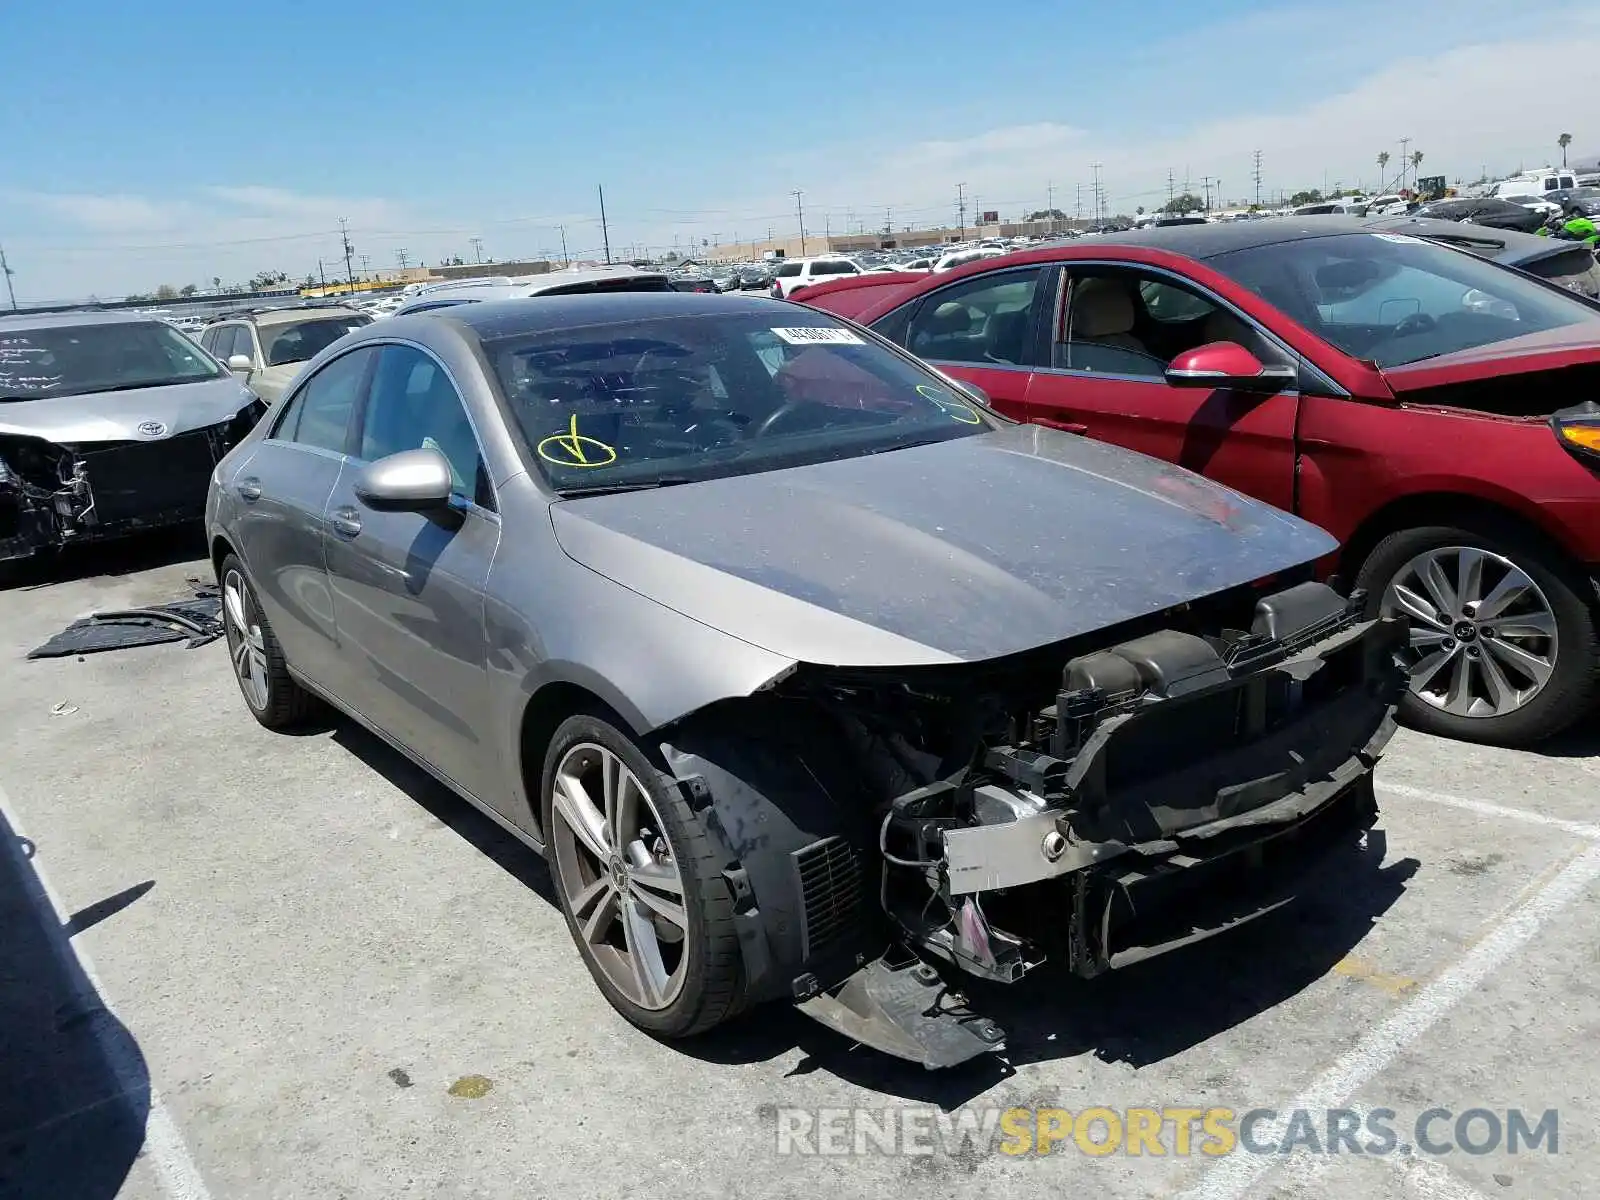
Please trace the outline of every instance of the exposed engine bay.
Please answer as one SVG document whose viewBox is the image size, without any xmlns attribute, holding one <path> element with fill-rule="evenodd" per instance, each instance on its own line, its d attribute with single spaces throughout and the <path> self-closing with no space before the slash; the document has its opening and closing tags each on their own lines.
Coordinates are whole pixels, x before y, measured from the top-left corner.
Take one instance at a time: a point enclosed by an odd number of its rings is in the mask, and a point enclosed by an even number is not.
<svg viewBox="0 0 1600 1200">
<path fill-rule="evenodd" d="M 0 561 L 26 557 L 41 550 L 200 519 L 203 515 L 208 480 L 215 465 L 245 436 L 267 408 L 256 399 L 227 421 L 150 441 L 117 441 L 64 444 L 17 434 L 0 434 Z"/>
<path fill-rule="evenodd" d="M 1245 587 L 1076 643 L 966 667 L 855 671 L 803 665 L 771 690 L 798 762 L 798 773 L 735 760 L 683 737 L 664 747 L 678 776 L 713 805 L 711 815 L 738 861 L 729 883 L 768 945 L 753 961 L 771 961 L 770 991 L 787 991 L 805 1012 L 858 1041 L 933 1068 L 1002 1047 L 1005 1032 L 969 1008 L 958 984 L 963 976 L 1012 984 L 1048 960 L 1086 978 L 1280 904 L 1251 883 L 1253 870 L 1283 857 L 1309 855 L 1376 817 L 1370 774 L 1391 733 L 1405 678 L 1396 658 L 1407 638 L 1403 622 L 1361 619 L 1363 596 L 1346 599 L 1322 583 L 1306 582 L 1267 594 Z M 1246 900 L 1208 924 L 1196 899 Z"/>
</svg>

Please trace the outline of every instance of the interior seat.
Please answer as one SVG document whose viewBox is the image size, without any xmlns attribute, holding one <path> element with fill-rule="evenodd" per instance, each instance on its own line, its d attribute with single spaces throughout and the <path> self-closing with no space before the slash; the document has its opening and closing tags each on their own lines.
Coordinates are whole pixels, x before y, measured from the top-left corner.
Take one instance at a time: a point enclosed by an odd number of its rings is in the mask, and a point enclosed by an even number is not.
<svg viewBox="0 0 1600 1200">
<path fill-rule="evenodd" d="M 1150 352 L 1133 332 L 1137 310 L 1129 289 L 1118 281 L 1092 277 L 1076 285 L 1071 295 L 1067 352 L 1069 369 L 1138 374 L 1159 373 L 1166 363 Z"/>
</svg>

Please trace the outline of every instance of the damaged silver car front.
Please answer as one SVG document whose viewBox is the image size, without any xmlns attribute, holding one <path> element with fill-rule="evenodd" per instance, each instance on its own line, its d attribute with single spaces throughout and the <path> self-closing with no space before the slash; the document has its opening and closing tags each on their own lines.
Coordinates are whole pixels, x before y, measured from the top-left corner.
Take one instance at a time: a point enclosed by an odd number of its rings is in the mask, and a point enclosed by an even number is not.
<svg viewBox="0 0 1600 1200">
<path fill-rule="evenodd" d="M 266 407 L 186 338 L 160 323 L 132 315 L 69 313 L 0 319 L 0 562 L 28 558 L 39 551 L 202 518 L 208 478 L 218 462 L 254 425 Z"/>
<path fill-rule="evenodd" d="M 776 959 L 795 965 L 784 984 L 804 1012 L 856 1041 L 936 1069 L 1004 1047 L 1005 1031 L 969 1004 L 962 979 L 1015 983 L 1047 960 L 1087 978 L 1232 926 L 1287 902 L 1308 863 L 1370 825 L 1377 814 L 1371 777 L 1405 682 L 1395 657 L 1406 642 L 1403 622 L 1360 619 L 1361 597 L 1347 600 L 1318 582 L 1275 590 L 1241 589 L 1134 624 L 1099 648 L 1084 639 L 996 662 L 906 671 L 800 667 L 740 716 L 785 730 L 799 770 L 830 802 L 800 805 L 791 772 L 741 758 L 706 719 L 690 723 L 667 747 L 675 772 L 704 792 L 744 874 L 735 889 L 782 901 L 760 924 Z M 799 833 L 828 829 L 774 862 L 768 851 Z M 794 830 L 773 821 L 769 803 L 795 819 Z"/>
</svg>

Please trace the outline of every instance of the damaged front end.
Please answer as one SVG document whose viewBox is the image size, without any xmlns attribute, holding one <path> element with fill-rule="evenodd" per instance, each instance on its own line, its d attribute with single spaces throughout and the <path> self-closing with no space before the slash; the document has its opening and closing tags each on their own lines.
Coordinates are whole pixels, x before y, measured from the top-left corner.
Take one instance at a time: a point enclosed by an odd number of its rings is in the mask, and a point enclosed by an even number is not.
<svg viewBox="0 0 1600 1200">
<path fill-rule="evenodd" d="M 698 791 L 731 854 L 730 885 L 746 918 L 745 957 L 756 991 L 786 992 L 810 1015 L 856 1040 L 930 1067 L 943 1067 L 1004 1045 L 1004 1031 L 970 1008 L 958 985 L 962 976 L 1011 983 L 1049 959 L 1086 978 L 1214 932 L 1284 902 L 1273 864 L 1299 864 L 1375 818 L 1371 776 L 1406 681 L 1397 656 L 1407 640 L 1403 622 L 1361 618 L 1362 597 L 1346 600 L 1322 584 L 1304 583 L 1267 596 L 1246 588 L 1101 635 L 994 663 L 898 672 L 801 666 L 762 699 L 794 758 L 786 765 L 739 764 L 687 730 L 663 749 L 678 776 Z"/>
<path fill-rule="evenodd" d="M 29 557 L 43 550 L 202 519 L 209 477 L 216 464 L 246 435 L 266 410 L 261 402 L 253 401 L 228 420 L 157 440 L 59 443 L 39 437 L 0 433 L 0 562 Z"/>
</svg>

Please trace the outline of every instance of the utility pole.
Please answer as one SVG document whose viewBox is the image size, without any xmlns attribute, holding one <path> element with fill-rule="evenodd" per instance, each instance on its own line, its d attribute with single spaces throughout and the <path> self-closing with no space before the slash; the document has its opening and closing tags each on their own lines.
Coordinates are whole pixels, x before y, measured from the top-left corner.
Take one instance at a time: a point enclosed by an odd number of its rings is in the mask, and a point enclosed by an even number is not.
<svg viewBox="0 0 1600 1200">
<path fill-rule="evenodd" d="M 1095 206 L 1095 216 L 1097 224 L 1103 224 L 1104 199 L 1100 173 L 1103 165 L 1097 162 L 1091 164 L 1093 173 L 1093 194 Z"/>
<path fill-rule="evenodd" d="M 1398 140 L 1402 151 L 1400 158 L 1400 178 L 1399 191 L 1405 191 L 1406 170 L 1408 162 L 1408 147 L 1412 139 L 1407 137 Z"/>
<path fill-rule="evenodd" d="M 564 266 L 570 266 L 564 224 L 558 225 L 561 239 L 562 253 L 563 262 Z"/>
<path fill-rule="evenodd" d="M 1175 179 L 1173 170 L 1169 167 L 1167 186 L 1169 209 L 1175 199 Z"/>
<path fill-rule="evenodd" d="M 966 185 L 958 182 L 958 213 L 959 223 L 958 242 L 965 239 L 965 215 L 966 211 L 965 190 Z"/>
<path fill-rule="evenodd" d="M 4 274 L 12 311 L 18 311 L 18 305 L 15 295 L 12 279 L 15 273 L 9 266 L 5 256 L 4 247 L 0 245 L 0 274 Z"/>
<path fill-rule="evenodd" d="M 806 256 L 806 237 L 803 213 L 802 198 L 803 193 L 799 188 L 792 192 L 796 200 L 797 211 L 802 257 Z"/>
<path fill-rule="evenodd" d="M 476 264 L 482 264 L 482 241 L 481 237 L 474 236 L 469 238 L 469 242 L 473 247 L 475 256 L 474 260 Z"/>
<path fill-rule="evenodd" d="M 1082 185 L 1080 181 L 1076 186 L 1076 196 L 1075 219 L 1081 222 L 1082 216 Z"/>
<path fill-rule="evenodd" d="M 396 250 L 396 258 L 400 268 L 403 271 L 408 268 L 409 254 L 407 249 L 403 247 Z"/>
<path fill-rule="evenodd" d="M 611 257 L 608 227 L 606 215 L 602 185 L 597 185 L 600 208 L 604 246 L 605 261 L 608 266 L 612 262 Z"/>
<path fill-rule="evenodd" d="M 1253 176 L 1255 191 L 1255 204 L 1259 209 L 1261 197 L 1262 167 L 1262 151 L 1258 149 L 1254 152 L 1253 159 L 1254 163 Z M 1325 192 L 1326 190 L 1326 176 L 1325 178 Z"/>
<path fill-rule="evenodd" d="M 323 261 L 320 257 L 318 263 L 318 268 L 321 279 L 321 288 L 325 294 L 327 287 L 327 281 Z"/>
<path fill-rule="evenodd" d="M 353 249 L 349 241 L 347 229 L 348 223 L 347 218 L 340 217 L 339 221 L 345 261 L 347 272 L 347 281 L 349 292 L 353 294 L 355 290 L 355 284 L 352 265 L 352 259 Z"/>
<path fill-rule="evenodd" d="M 1204 201 L 1204 211 L 1209 212 L 1211 208 L 1210 175 L 1203 175 Z"/>
<path fill-rule="evenodd" d="M 362 263 L 364 276 L 370 275 L 369 266 L 370 258 L 365 253 L 357 256 Z"/>
</svg>

